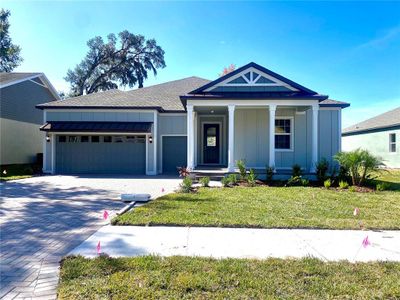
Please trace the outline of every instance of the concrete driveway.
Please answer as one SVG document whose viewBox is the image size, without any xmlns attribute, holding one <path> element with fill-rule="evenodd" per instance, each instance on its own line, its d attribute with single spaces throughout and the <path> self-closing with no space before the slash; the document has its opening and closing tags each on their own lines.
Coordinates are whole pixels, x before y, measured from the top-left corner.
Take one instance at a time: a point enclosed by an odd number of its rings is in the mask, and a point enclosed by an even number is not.
<svg viewBox="0 0 400 300">
<path fill-rule="evenodd" d="M 60 259 L 108 222 L 102 221 L 102 211 L 107 210 L 112 214 L 126 205 L 118 200 L 121 193 L 149 193 L 154 197 L 173 191 L 181 181 L 177 178 L 165 177 L 115 177 L 93 176 L 43 176 L 4 183 L 0 183 L 1 192 L 0 215 L 0 223 L 1 227 L 0 236 L 0 299 L 19 299 L 26 298 L 55 299 L 58 280 Z"/>
</svg>

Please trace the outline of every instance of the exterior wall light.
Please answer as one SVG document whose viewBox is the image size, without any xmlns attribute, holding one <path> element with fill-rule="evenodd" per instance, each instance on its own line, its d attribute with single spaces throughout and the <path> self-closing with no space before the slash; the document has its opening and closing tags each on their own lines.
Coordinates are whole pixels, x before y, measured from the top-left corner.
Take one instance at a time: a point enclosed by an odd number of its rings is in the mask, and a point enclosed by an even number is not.
<svg viewBox="0 0 400 300">
<path fill-rule="evenodd" d="M 148 138 L 150 145 L 153 141 L 153 140 L 152 136 L 149 136 L 149 140 Z"/>
<path fill-rule="evenodd" d="M 48 135 L 46 135 L 46 142 L 50 142 L 50 136 Z"/>
</svg>

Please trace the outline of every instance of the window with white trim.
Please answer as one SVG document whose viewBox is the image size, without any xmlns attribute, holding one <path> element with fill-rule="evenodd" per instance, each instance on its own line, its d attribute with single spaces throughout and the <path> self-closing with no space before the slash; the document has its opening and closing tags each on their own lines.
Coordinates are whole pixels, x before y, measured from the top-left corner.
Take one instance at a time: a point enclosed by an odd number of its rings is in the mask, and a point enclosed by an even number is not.
<svg viewBox="0 0 400 300">
<path fill-rule="evenodd" d="M 396 152 L 396 135 L 395 133 L 391 133 L 390 135 L 389 133 L 389 152 Z"/>
<path fill-rule="evenodd" d="M 291 150 L 292 148 L 292 119 L 286 118 L 288 119 L 282 118 L 275 120 L 275 149 L 280 150 Z"/>
</svg>

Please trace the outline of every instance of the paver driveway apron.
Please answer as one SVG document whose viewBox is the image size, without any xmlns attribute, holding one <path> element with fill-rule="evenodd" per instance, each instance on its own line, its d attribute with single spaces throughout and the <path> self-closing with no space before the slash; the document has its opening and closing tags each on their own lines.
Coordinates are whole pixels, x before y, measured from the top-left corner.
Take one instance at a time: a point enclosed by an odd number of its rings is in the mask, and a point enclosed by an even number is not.
<svg viewBox="0 0 400 300">
<path fill-rule="evenodd" d="M 123 207 L 124 203 L 118 201 L 121 193 L 149 193 L 154 197 L 174 190 L 179 183 L 179 179 L 168 177 L 146 177 L 50 176 L 44 176 L 3 183 L 1 183 L 1 208 L 0 212 L 1 222 L 0 274 L 1 278 L 0 298 L 6 299 L 40 297 L 41 298 L 55 299 L 59 270 L 59 262 L 61 258 L 104 225 L 106 222 L 102 220 L 102 211 L 107 210 L 112 214 Z"/>
</svg>

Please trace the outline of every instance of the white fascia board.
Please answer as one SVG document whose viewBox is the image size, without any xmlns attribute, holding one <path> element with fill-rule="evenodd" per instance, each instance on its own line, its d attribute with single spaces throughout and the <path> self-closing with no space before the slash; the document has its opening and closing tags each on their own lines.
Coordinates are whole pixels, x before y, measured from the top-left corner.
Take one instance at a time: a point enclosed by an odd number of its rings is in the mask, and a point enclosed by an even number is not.
<svg viewBox="0 0 400 300">
<path fill-rule="evenodd" d="M 233 104 L 238 107 L 243 106 L 267 106 L 271 105 L 282 106 L 311 106 L 320 104 L 318 100 L 283 100 L 279 99 L 273 100 L 275 99 L 267 100 L 245 100 L 247 99 L 239 100 L 230 100 L 226 99 L 216 100 L 212 99 L 208 100 L 207 99 L 201 100 L 190 100 L 186 100 L 188 105 L 197 106 L 228 106 L 229 104 Z"/>
</svg>

